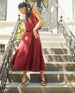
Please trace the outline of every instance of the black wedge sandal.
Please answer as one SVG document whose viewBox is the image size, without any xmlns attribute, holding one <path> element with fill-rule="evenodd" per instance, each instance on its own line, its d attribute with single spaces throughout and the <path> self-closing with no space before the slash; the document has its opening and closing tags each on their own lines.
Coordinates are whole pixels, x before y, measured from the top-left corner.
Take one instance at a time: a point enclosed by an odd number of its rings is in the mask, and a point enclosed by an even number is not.
<svg viewBox="0 0 75 93">
<path fill-rule="evenodd" d="M 41 84 L 43 85 L 41 86 L 46 86 L 47 85 L 45 80 L 42 80 Z"/>
<path fill-rule="evenodd" d="M 22 86 L 25 87 L 27 86 L 27 81 L 23 81 L 25 82 L 22 82 Z"/>
</svg>

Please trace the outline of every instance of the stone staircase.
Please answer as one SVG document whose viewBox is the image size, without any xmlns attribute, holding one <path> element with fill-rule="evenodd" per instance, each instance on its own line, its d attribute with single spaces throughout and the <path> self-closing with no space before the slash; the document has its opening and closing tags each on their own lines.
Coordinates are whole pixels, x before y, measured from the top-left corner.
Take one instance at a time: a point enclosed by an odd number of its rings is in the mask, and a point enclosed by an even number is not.
<svg viewBox="0 0 75 93">
<path fill-rule="evenodd" d="M 44 72 L 45 77 L 47 84 L 47 86 L 42 86 L 41 83 L 41 76 L 40 72 L 37 72 L 27 71 L 27 83 L 28 83 L 27 87 L 22 87 L 21 82 L 22 82 L 23 72 L 23 71 L 15 69 L 13 69 L 11 64 L 10 63 L 11 67 L 11 68 L 8 74 L 8 78 L 6 86 L 7 92 L 5 93 L 75 93 L 75 62 L 72 62 L 72 57 L 70 53 L 70 51 L 67 45 L 67 43 L 63 35 L 64 34 L 56 34 L 48 32 L 41 32 L 39 31 L 40 36 L 42 45 L 44 59 L 45 61 L 45 66 L 46 70 Z"/>
</svg>

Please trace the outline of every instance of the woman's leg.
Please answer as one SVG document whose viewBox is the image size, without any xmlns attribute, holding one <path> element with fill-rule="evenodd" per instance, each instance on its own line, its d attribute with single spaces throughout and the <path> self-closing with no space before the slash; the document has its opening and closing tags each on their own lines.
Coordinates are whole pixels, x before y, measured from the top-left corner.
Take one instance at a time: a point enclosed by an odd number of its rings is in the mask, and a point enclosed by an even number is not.
<svg viewBox="0 0 75 93">
<path fill-rule="evenodd" d="M 24 70 L 23 73 L 23 78 L 22 82 L 26 81 L 26 70 Z"/>
<path fill-rule="evenodd" d="M 46 86 L 46 83 L 43 71 L 41 70 L 40 70 L 42 81 L 43 82 L 41 82 L 43 86 Z"/>
<path fill-rule="evenodd" d="M 42 70 L 40 70 L 42 80 L 46 81 L 45 80 L 44 74 Z"/>
<path fill-rule="evenodd" d="M 26 81 L 27 83 L 26 78 L 26 70 L 24 70 L 23 72 L 23 76 L 22 85 L 24 88 L 27 84 Z"/>
</svg>

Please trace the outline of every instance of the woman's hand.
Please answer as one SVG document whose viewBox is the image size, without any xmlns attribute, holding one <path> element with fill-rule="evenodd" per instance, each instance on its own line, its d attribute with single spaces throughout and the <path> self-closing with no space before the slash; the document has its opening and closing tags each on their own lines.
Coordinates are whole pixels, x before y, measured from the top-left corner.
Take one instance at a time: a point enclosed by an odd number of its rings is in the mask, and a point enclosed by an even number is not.
<svg viewBox="0 0 75 93">
<path fill-rule="evenodd" d="M 35 29 L 33 29 L 33 33 L 36 39 L 38 39 L 39 36 L 38 35 Z"/>
</svg>

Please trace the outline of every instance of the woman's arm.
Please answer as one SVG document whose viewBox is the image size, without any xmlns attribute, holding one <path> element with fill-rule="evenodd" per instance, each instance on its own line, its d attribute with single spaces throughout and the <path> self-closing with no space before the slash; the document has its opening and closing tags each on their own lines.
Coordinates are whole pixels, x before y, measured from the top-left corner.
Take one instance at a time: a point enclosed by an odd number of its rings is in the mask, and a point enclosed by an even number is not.
<svg viewBox="0 0 75 93">
<path fill-rule="evenodd" d="M 35 8 L 33 8 L 32 11 L 33 13 L 39 21 L 38 22 L 36 26 L 35 25 L 34 30 L 36 30 L 42 25 L 43 21 L 40 15 L 38 10 Z"/>
<path fill-rule="evenodd" d="M 39 37 L 36 31 L 41 25 L 43 22 L 43 21 L 37 9 L 35 8 L 33 8 L 32 11 L 34 15 L 35 15 L 38 20 L 38 21 L 37 25 L 33 28 L 33 33 L 36 39 L 37 38 Z"/>
</svg>

